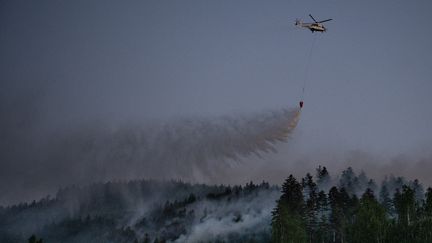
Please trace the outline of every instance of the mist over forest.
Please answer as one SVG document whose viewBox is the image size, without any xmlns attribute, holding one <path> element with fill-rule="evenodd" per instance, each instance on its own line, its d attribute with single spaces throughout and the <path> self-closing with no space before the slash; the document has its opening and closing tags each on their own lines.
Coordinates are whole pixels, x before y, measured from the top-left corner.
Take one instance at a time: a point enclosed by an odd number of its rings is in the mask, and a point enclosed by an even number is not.
<svg viewBox="0 0 432 243">
<path fill-rule="evenodd" d="M 44 127 L 45 123 L 35 119 L 37 110 L 34 106 L 40 106 L 39 95 L 29 92 L 26 99 L 20 96 L 13 98 L 1 97 L 0 112 L 5 119 L 0 120 L 2 136 L 0 152 L 0 158 L 4 166 L 0 173 L 0 205 L 8 205 L 41 198 L 48 194 L 53 194 L 60 187 L 115 180 L 148 179 L 181 179 L 189 182 L 208 183 L 244 183 L 249 180 L 266 180 L 276 184 L 285 177 L 286 171 L 291 171 L 298 177 L 322 163 L 326 164 L 339 172 L 350 166 L 369 173 L 372 178 L 380 180 L 384 176 L 390 174 L 399 174 L 411 179 L 418 178 L 427 185 L 432 185 L 430 175 L 432 155 L 425 149 L 388 158 L 374 153 L 361 151 L 350 151 L 341 156 L 332 149 L 328 151 L 316 151 L 309 153 L 298 151 L 297 139 L 291 139 L 295 133 L 302 112 L 296 108 L 287 108 L 240 113 L 222 116 L 193 116 L 151 121 L 115 122 L 95 120 L 91 122 L 73 123 L 68 126 L 63 124 L 59 127 Z"/>
<path fill-rule="evenodd" d="M 333 174 L 324 167 L 319 166 L 315 171 L 297 179 L 290 174 L 281 187 L 264 182 L 258 183 L 250 182 L 244 185 L 212 185 L 187 183 L 179 181 L 139 180 L 96 183 L 83 186 L 71 186 L 59 189 L 56 194 L 30 203 L 23 203 L 0 208 L 0 242 L 25 242 L 27 239 L 46 242 L 285 242 L 286 237 L 297 242 L 319 241 L 326 242 L 361 242 L 372 234 L 383 239 L 394 237 L 410 242 L 431 239 L 432 221 L 432 188 L 427 189 L 417 180 L 410 181 L 402 177 L 390 175 L 378 181 L 369 178 L 363 171 L 357 172 L 350 167 L 339 174 Z M 375 221 L 368 221 L 365 212 L 380 217 L 377 228 L 364 229 L 361 224 L 377 225 Z M 375 215 L 377 211 L 363 211 L 372 204 L 381 214 Z M 395 235 L 392 231 L 412 232 L 405 236 Z"/>
<path fill-rule="evenodd" d="M 21 114 L 2 120 L 4 127 L 17 126 L 21 129 L 3 129 L 5 137 L 10 139 L 4 145 L 1 155 L 8 167 L 0 178 L 4 181 L 21 181 L 21 185 L 3 183 L 2 205 L 0 209 L 0 241 L 9 242 L 175 242 L 285 242 L 287 238 L 302 242 L 318 240 L 322 242 L 361 242 L 368 234 L 384 239 L 404 239 L 408 241 L 429 239 L 429 207 L 431 195 L 428 182 L 424 186 L 414 177 L 405 178 L 391 172 L 402 172 L 428 179 L 428 157 L 409 164 L 412 158 L 402 156 L 392 160 L 387 165 L 379 162 L 381 158 L 357 151 L 347 155 L 345 164 L 337 164 L 337 160 L 330 163 L 328 168 L 335 166 L 334 174 L 330 174 L 325 167 L 313 168 L 312 157 L 283 167 L 270 160 L 284 144 L 296 146 L 292 139 L 301 114 L 300 109 L 280 109 L 226 116 L 178 118 L 168 122 L 115 124 L 101 122 L 89 123 L 60 130 L 46 129 L 41 133 Z M 283 184 L 279 181 L 265 182 L 258 181 L 240 185 L 227 181 L 233 178 L 241 178 L 254 173 L 260 177 L 265 174 L 286 179 L 289 173 L 298 177 L 290 176 Z M 369 214 L 379 213 L 379 227 L 366 232 L 359 229 L 370 221 L 356 221 L 357 212 L 362 220 Z M 401 204 L 411 208 L 409 223 L 404 219 L 406 212 L 401 211 Z M 317 160 L 332 161 L 332 157 L 317 154 Z M 364 211 L 364 205 L 373 204 L 376 211 Z M 28 168 L 19 178 L 12 172 Z M 405 237 L 394 232 L 412 232 Z M 257 161 L 261 161 L 261 167 L 257 167 Z"/>
<path fill-rule="evenodd" d="M 273 1 L 251 0 L 185 1 L 22 0 L 18 1 L 0 1 L 0 242 L 56 243 L 61 242 L 131 242 L 135 243 L 188 242 L 330 242 L 334 243 L 367 242 L 432 242 L 432 132 L 432 95 L 432 56 L 430 24 L 432 1 Z"/>
</svg>

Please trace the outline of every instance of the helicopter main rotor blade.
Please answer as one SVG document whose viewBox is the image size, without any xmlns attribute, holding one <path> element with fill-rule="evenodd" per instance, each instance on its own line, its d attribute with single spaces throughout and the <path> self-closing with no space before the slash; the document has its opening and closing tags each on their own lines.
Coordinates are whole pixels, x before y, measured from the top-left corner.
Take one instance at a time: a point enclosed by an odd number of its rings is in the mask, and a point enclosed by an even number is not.
<svg viewBox="0 0 432 243">
<path fill-rule="evenodd" d="M 317 22 L 318 23 L 323 23 L 329 21 L 333 20 L 332 19 L 329 19 L 325 20 Z"/>
<path fill-rule="evenodd" d="M 313 19 L 313 20 L 316 24 L 317 22 L 311 14 L 308 15 Z"/>
</svg>

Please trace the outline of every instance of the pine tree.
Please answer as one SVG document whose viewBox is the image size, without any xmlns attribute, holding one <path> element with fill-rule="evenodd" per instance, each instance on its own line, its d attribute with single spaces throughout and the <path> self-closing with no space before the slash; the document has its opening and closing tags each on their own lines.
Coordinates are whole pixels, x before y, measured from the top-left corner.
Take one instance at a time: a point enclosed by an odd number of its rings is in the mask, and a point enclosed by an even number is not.
<svg viewBox="0 0 432 243">
<path fill-rule="evenodd" d="M 330 218 L 330 225 L 332 229 L 333 241 L 344 241 L 345 235 L 345 231 L 349 222 L 348 220 L 351 216 L 353 209 L 356 206 L 357 200 L 355 196 L 352 201 L 345 188 L 337 189 L 337 187 L 332 187 L 329 192 L 329 203 L 331 211 Z"/>
<path fill-rule="evenodd" d="M 416 227 L 420 229 L 419 232 L 416 232 L 416 236 L 417 236 L 419 241 L 426 242 L 432 242 L 432 188 L 428 187 L 427 190 L 425 197 L 425 202 L 423 206 L 423 217 L 422 217 L 418 227 Z"/>
<path fill-rule="evenodd" d="M 306 203 L 305 211 L 306 227 L 309 240 L 309 242 L 314 242 L 315 236 L 317 229 L 318 220 L 317 216 L 318 210 L 318 194 L 317 190 L 318 190 L 316 183 L 313 181 L 313 177 L 308 173 L 307 173 L 306 177 L 302 180 L 306 198 L 307 198 Z"/>
<path fill-rule="evenodd" d="M 417 215 L 418 205 L 415 198 L 415 191 L 410 187 L 406 185 L 402 185 L 402 190 L 397 189 L 393 199 L 393 202 L 397 216 L 397 221 L 393 227 L 393 240 L 397 240 L 400 242 L 416 242 L 416 240 L 418 233 L 416 228 L 418 227 Z"/>
<path fill-rule="evenodd" d="M 320 190 L 324 190 L 325 191 L 329 190 L 330 186 L 331 178 L 327 169 L 324 165 L 324 167 L 319 166 L 316 170 L 317 186 L 318 186 Z"/>
<path fill-rule="evenodd" d="M 317 210 L 318 226 L 316 238 L 316 242 L 324 242 L 329 241 L 330 237 L 329 234 L 330 230 L 329 225 L 329 208 L 327 196 L 325 192 L 321 190 L 318 194 L 317 201 Z"/>
<path fill-rule="evenodd" d="M 411 183 L 411 187 L 415 192 L 415 198 L 417 202 L 421 202 L 424 198 L 424 196 L 425 196 L 423 187 L 420 183 L 418 179 L 416 179 Z"/>
<path fill-rule="evenodd" d="M 359 206 L 355 214 L 353 215 L 354 221 L 349 231 L 349 235 L 351 239 L 350 243 L 351 242 L 375 242 L 379 243 L 381 242 L 385 242 L 385 240 L 387 229 L 387 221 L 385 209 L 379 203 L 375 198 L 372 190 L 368 188 L 362 196 L 359 202 Z"/>
<path fill-rule="evenodd" d="M 357 179 L 357 187 L 355 193 L 358 193 L 358 195 L 362 195 L 360 194 L 365 191 L 368 188 L 370 188 L 368 184 L 369 183 L 369 179 L 367 178 L 366 173 L 362 170 L 358 176 Z"/>
<path fill-rule="evenodd" d="M 386 213 L 390 216 L 392 216 L 394 212 L 394 211 L 392 207 L 392 201 L 390 197 L 390 195 L 386 185 L 384 183 L 381 187 L 380 196 L 380 202 L 383 207 L 386 211 Z"/>
<path fill-rule="evenodd" d="M 296 212 L 300 212 L 302 213 L 304 209 L 304 200 L 302 190 L 302 186 L 297 181 L 293 175 L 290 175 L 285 181 L 283 185 L 282 186 L 282 190 L 281 201 L 287 205 L 289 209 Z"/>
<path fill-rule="evenodd" d="M 355 194 L 359 189 L 359 180 L 352 168 L 353 167 L 348 167 L 347 169 L 343 171 L 340 177 L 339 183 L 339 187 L 341 188 L 345 188 L 346 191 L 351 195 Z"/>
<path fill-rule="evenodd" d="M 424 210 L 425 214 L 429 217 L 432 217 L 432 188 L 430 187 L 428 188 L 427 188 L 425 204 L 424 205 Z"/>
<path fill-rule="evenodd" d="M 368 181 L 366 189 L 368 188 L 375 192 L 376 191 L 378 190 L 378 186 L 377 185 L 373 179 L 369 179 L 369 181 Z"/>
<path fill-rule="evenodd" d="M 409 226 L 415 219 L 416 213 L 415 215 L 416 210 L 415 191 L 407 185 L 403 185 L 402 188 L 402 193 L 401 191 L 397 189 L 393 200 L 396 211 L 398 215 L 398 222 L 403 225 L 405 226 Z"/>
<path fill-rule="evenodd" d="M 290 211 L 287 205 L 278 200 L 276 208 L 272 211 L 272 242 L 282 243 L 291 242 L 293 243 L 298 242 L 305 242 L 306 238 L 306 232 L 301 218 L 291 212 Z"/>
<path fill-rule="evenodd" d="M 277 202 L 276 208 L 272 211 L 272 241 L 284 243 L 288 242 L 293 243 L 302 242 L 306 242 L 306 233 L 304 217 L 304 201 L 302 191 L 302 186 L 291 174 L 285 181 L 282 187 L 282 194 L 280 198 Z"/>
</svg>

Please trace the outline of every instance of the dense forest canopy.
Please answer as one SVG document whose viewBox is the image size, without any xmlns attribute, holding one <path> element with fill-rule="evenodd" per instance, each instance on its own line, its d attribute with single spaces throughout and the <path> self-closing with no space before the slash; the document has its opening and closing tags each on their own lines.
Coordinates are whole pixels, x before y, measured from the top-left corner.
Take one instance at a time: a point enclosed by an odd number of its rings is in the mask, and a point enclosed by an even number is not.
<svg viewBox="0 0 432 243">
<path fill-rule="evenodd" d="M 225 240 L 232 241 L 244 241 L 249 240 L 270 241 L 270 233 L 271 211 L 279 194 L 279 188 L 264 182 L 257 184 L 250 182 L 243 186 L 235 186 L 192 184 L 175 181 L 135 180 L 137 181 L 98 183 L 82 187 L 74 186 L 60 189 L 54 198 L 47 197 L 37 202 L 19 204 L 0 209 L 0 242 L 23 242 L 33 235 L 35 240 L 42 238 L 44 242 L 123 242 L 162 241 L 192 242 L 204 239 L 215 241 Z"/>
<path fill-rule="evenodd" d="M 401 177 L 387 176 L 378 184 L 363 172 L 356 173 L 352 168 L 348 168 L 338 175 L 331 176 L 327 168 L 319 166 L 313 174 L 308 173 L 302 179 L 289 175 L 281 187 L 272 186 L 265 182 L 257 184 L 250 182 L 243 186 L 193 184 L 177 181 L 138 180 L 123 182 L 96 183 L 85 186 L 72 186 L 60 189 L 54 197 L 46 197 L 38 201 L 4 207 L 0 207 L 0 242 L 185 242 L 383 242 L 430 242 L 432 238 L 432 188 L 424 189 L 418 180 L 409 181 Z"/>
<path fill-rule="evenodd" d="M 374 180 L 368 179 L 364 172 L 356 175 L 351 167 L 342 172 L 337 183 L 329 187 L 330 175 L 325 167 L 318 167 L 315 180 L 309 173 L 299 181 L 291 175 L 286 179 L 282 186 L 282 193 L 272 214 L 272 242 L 279 242 L 408 242 L 432 242 L 432 189 L 428 188 L 425 194 L 423 187 L 418 180 L 408 181 L 401 177 L 386 177 L 378 188 Z"/>
</svg>

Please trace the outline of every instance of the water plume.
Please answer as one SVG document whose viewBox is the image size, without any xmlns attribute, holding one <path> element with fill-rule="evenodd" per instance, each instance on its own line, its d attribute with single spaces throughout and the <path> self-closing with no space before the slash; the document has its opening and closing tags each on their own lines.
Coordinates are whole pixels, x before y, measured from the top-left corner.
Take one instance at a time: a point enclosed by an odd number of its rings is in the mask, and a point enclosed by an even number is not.
<svg viewBox="0 0 432 243">
<path fill-rule="evenodd" d="M 60 186 L 66 186 L 72 184 L 86 184 L 99 181 L 118 180 L 126 180 L 142 178 L 169 179 L 179 179 L 191 181 L 212 183 L 219 182 L 230 169 L 238 163 L 248 163 L 243 158 L 250 156 L 261 156 L 269 152 L 276 152 L 275 143 L 286 142 L 298 123 L 300 113 L 300 109 L 279 109 L 248 114 L 224 116 L 220 117 L 199 117 L 175 119 L 162 122 L 125 123 L 113 125 L 102 122 L 93 123 L 55 131 L 44 135 L 44 139 L 35 141 L 30 145 L 34 150 L 27 149 L 26 156 L 20 156 L 20 151 L 11 150 L 8 154 L 8 158 L 14 158 L 14 163 L 10 165 L 11 169 L 20 170 L 26 165 L 32 164 L 31 171 L 27 173 L 25 178 L 8 178 L 8 183 L 0 179 L 0 184 L 5 185 L 10 183 L 18 185 L 12 191 L 7 188 L 0 188 L 7 192 L 0 201 L 20 201 L 43 196 L 54 191 Z M 29 199 L 22 196 L 26 190 L 31 190 L 28 194 Z M 33 185 L 30 189 L 27 185 Z"/>
<path fill-rule="evenodd" d="M 124 126 L 112 129 L 98 128 L 92 131 L 87 130 L 83 133 L 77 132 L 65 137 L 66 140 L 56 144 L 68 144 L 55 150 L 61 151 L 60 156 L 69 155 L 64 158 L 57 158 L 57 161 L 66 161 L 72 158 L 95 166 L 109 174 L 109 177 L 114 178 L 122 172 L 135 174 L 134 177 L 158 175 L 167 178 L 196 179 L 191 177 L 191 170 L 199 174 L 211 177 L 213 169 L 222 163 L 227 163 L 231 161 L 240 161 L 242 158 L 255 155 L 260 157 L 266 152 L 276 152 L 274 145 L 279 142 L 286 142 L 298 123 L 300 112 L 295 109 L 281 109 L 283 110 L 261 112 L 256 114 L 235 116 L 227 116 L 216 118 L 203 118 L 183 119 L 152 125 Z"/>
</svg>

